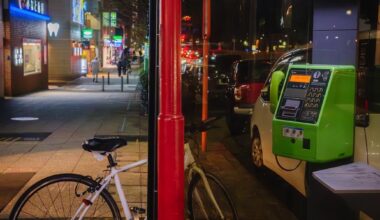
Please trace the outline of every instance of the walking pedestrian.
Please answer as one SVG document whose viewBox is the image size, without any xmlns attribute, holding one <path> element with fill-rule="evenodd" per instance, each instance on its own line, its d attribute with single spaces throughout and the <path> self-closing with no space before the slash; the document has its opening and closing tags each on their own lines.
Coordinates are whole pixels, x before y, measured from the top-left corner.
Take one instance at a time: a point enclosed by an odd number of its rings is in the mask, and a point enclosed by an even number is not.
<svg viewBox="0 0 380 220">
<path fill-rule="evenodd" d="M 142 50 L 141 48 L 138 50 L 139 62 L 142 63 L 144 59 Z"/>
<path fill-rule="evenodd" d="M 131 58 L 129 50 L 129 48 L 125 48 L 122 53 L 117 64 L 118 74 L 120 77 L 122 72 L 124 76 L 125 74 L 126 76 L 127 67 L 130 67 Z"/>
<path fill-rule="evenodd" d="M 97 57 L 95 57 L 91 62 L 91 67 L 93 78 L 93 82 L 96 82 L 97 84 L 98 80 L 99 66 L 99 62 Z"/>
</svg>

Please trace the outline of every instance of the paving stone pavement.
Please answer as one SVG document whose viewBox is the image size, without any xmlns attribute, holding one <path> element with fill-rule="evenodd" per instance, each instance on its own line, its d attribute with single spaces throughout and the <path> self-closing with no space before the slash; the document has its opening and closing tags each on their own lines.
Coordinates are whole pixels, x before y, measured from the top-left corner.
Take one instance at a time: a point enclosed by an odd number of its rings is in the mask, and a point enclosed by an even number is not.
<svg viewBox="0 0 380 220">
<path fill-rule="evenodd" d="M 33 172 L 36 173 L 0 214 L 0 218 L 7 219 L 13 204 L 23 191 L 37 181 L 53 174 L 70 172 L 93 176 L 102 175 L 106 165 L 106 160 L 98 162 L 90 153 L 83 151 L 81 145 L 84 140 L 98 135 L 147 136 L 147 116 L 140 116 L 140 96 L 137 90 L 137 73 L 133 72 L 130 84 L 125 85 L 126 90 L 122 92 L 117 90 L 102 92 L 98 89 L 99 85 L 94 85 L 91 78 L 82 78 L 63 86 L 53 86 L 50 90 L 33 93 L 28 95 L 0 100 L 0 134 L 5 133 L 48 132 L 52 134 L 42 141 L 0 141 L 0 174 Z M 120 175 L 127 198 L 132 206 L 146 207 L 147 165 L 123 173 Z M 147 157 L 147 142 L 134 140 L 129 142 L 127 146 L 118 150 L 118 164 L 122 165 L 142 159 Z M 12 121 L 11 117 L 34 117 L 39 119 L 35 121 Z M 116 83 L 120 80 L 115 77 L 112 82 Z M 109 191 L 114 192 L 112 185 Z"/>
</svg>

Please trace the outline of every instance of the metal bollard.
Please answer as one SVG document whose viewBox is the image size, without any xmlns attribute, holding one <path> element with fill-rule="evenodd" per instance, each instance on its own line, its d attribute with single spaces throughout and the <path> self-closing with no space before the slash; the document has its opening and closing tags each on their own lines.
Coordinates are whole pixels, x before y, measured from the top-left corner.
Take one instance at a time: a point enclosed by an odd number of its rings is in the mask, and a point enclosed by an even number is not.
<svg viewBox="0 0 380 220">
<path fill-rule="evenodd" d="M 123 92 L 124 83 L 123 80 L 123 76 L 121 76 L 121 92 Z"/>
<path fill-rule="evenodd" d="M 102 77 L 102 90 L 104 93 L 105 89 L 105 80 L 103 75 Z"/>
<path fill-rule="evenodd" d="M 126 77 L 126 84 L 129 84 L 129 72 L 127 72 Z"/>
<path fill-rule="evenodd" d="M 108 85 L 110 85 L 110 72 L 108 72 L 108 77 L 107 75 L 108 79 Z"/>
</svg>

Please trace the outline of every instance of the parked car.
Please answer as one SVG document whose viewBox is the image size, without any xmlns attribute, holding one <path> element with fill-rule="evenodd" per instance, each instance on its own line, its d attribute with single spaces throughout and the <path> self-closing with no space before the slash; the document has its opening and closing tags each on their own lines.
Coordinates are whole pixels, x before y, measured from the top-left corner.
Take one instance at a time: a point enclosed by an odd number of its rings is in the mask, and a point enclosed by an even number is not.
<svg viewBox="0 0 380 220">
<path fill-rule="evenodd" d="M 208 67 L 208 97 L 209 109 L 213 114 L 213 111 L 218 111 L 225 108 L 227 100 L 225 96 L 225 92 L 229 82 L 231 78 L 231 68 L 233 63 L 237 60 L 241 59 L 241 56 L 233 54 L 218 54 L 216 55 L 211 55 L 209 59 Z M 202 100 L 202 78 L 204 65 L 201 61 L 185 64 L 183 64 L 182 69 L 182 86 L 183 104 L 185 111 L 189 108 L 194 108 L 195 105 L 200 105 Z"/>
<path fill-rule="evenodd" d="M 256 102 L 251 119 L 251 156 L 252 162 L 257 169 L 264 166 L 275 172 L 306 197 L 307 191 L 306 192 L 307 182 L 307 163 L 303 161 L 301 163 L 297 160 L 283 157 L 278 157 L 278 162 L 272 151 L 272 124 L 273 114 L 271 110 L 270 92 L 269 88 L 271 81 L 272 73 L 280 70 L 286 73 L 290 64 L 299 63 L 311 63 L 311 49 L 298 49 L 289 52 L 280 57 L 275 63 L 270 72 L 259 97 Z M 352 160 L 367 163 L 380 170 L 380 136 L 378 135 L 380 128 L 380 124 L 379 97 L 375 98 L 371 97 L 378 103 L 370 103 L 369 115 L 357 112 L 356 118 L 357 120 L 357 125 L 355 128 L 355 137 L 354 156 Z M 380 83 L 380 81 L 371 80 L 371 83 Z M 370 88 L 379 88 L 380 84 L 377 85 Z M 373 92 L 373 95 L 379 95 L 379 93 Z M 287 172 L 284 168 L 289 169 Z"/>
<path fill-rule="evenodd" d="M 226 94 L 228 99 L 228 110 L 226 116 L 226 120 L 231 134 L 237 134 L 245 132 L 247 130 L 249 123 L 248 123 L 254 104 L 258 97 L 266 79 L 272 65 L 268 59 L 253 59 L 249 60 L 240 60 L 235 62 L 232 67 L 232 79 L 229 84 Z"/>
</svg>

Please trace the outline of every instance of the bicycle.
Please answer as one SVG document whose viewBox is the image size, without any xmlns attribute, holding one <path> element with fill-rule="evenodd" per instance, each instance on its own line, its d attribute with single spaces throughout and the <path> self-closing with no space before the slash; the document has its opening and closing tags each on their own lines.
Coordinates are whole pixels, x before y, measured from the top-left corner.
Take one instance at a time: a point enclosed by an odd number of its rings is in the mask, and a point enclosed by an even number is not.
<svg viewBox="0 0 380 220">
<path fill-rule="evenodd" d="M 87 140 L 82 146 L 84 150 L 92 152 L 98 160 L 103 160 L 106 156 L 109 164 L 106 171 L 110 173 L 107 176 L 98 178 L 94 180 L 90 177 L 69 173 L 50 176 L 39 181 L 33 185 L 23 193 L 16 203 L 11 212 L 10 219 L 91 219 L 122 219 L 119 208 L 108 190 L 109 184 L 113 178 L 116 188 L 116 193 L 118 194 L 125 217 L 129 220 L 134 219 L 134 215 L 141 215 L 145 213 L 145 209 L 136 207 L 129 208 L 118 174 L 147 163 L 147 159 L 137 161 L 118 168 L 112 153 L 117 149 L 126 145 L 127 143 L 123 138 L 113 138 L 101 139 L 95 138 Z"/>
<path fill-rule="evenodd" d="M 188 214 L 191 220 L 200 219 L 209 219 L 213 220 L 220 219 L 237 220 L 238 218 L 237 212 L 235 207 L 228 192 L 220 180 L 214 175 L 204 170 L 197 162 L 193 155 L 188 140 L 185 143 L 185 169 L 188 169 L 187 176 L 189 184 L 187 195 L 187 202 Z M 199 149 L 198 143 L 195 140 L 196 134 L 213 128 L 212 123 L 218 119 L 216 118 L 211 118 L 197 125 L 190 125 L 186 130 L 193 135 L 192 139 L 196 145 L 194 149 Z"/>
<path fill-rule="evenodd" d="M 99 177 L 94 180 L 90 177 L 71 173 L 59 174 L 47 177 L 37 182 L 25 191 L 17 201 L 11 212 L 10 217 L 11 220 L 24 219 L 113 219 L 117 220 L 122 219 L 119 208 L 108 189 L 113 178 L 116 187 L 116 191 L 120 200 L 124 215 L 129 220 L 134 219 L 135 215 L 144 215 L 145 209 L 135 207 L 129 208 L 118 174 L 147 163 L 147 159 L 140 160 L 136 162 L 128 164 L 118 168 L 112 153 L 117 149 L 122 147 L 127 144 L 125 140 L 121 138 L 110 138 L 104 139 L 94 138 L 88 140 L 82 145 L 83 149 L 94 154 L 98 160 L 103 160 L 106 156 L 109 164 L 106 171 L 110 173 L 104 177 Z M 204 171 L 196 162 L 192 155 L 188 143 L 185 147 L 187 166 L 189 170 L 190 187 L 188 193 L 188 202 L 191 219 L 237 219 L 236 211 L 225 188 L 217 178 L 213 175 Z M 209 127 L 211 120 L 198 127 L 194 127 L 194 131 L 206 131 Z M 204 211 L 204 207 L 214 207 L 215 210 L 209 208 L 210 213 Z M 220 195 L 224 196 L 224 200 L 219 200 Z M 199 216 L 198 211 L 206 212 Z"/>
</svg>

